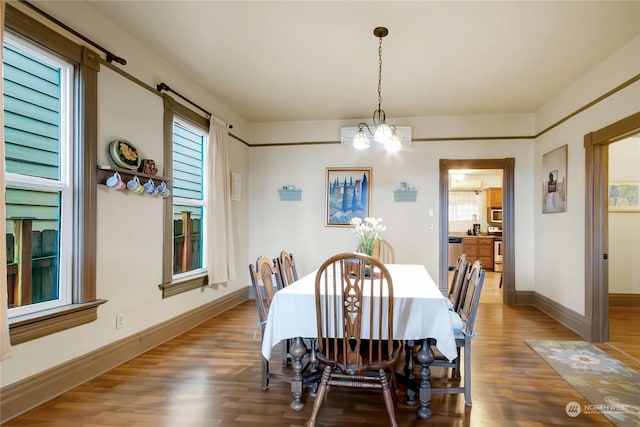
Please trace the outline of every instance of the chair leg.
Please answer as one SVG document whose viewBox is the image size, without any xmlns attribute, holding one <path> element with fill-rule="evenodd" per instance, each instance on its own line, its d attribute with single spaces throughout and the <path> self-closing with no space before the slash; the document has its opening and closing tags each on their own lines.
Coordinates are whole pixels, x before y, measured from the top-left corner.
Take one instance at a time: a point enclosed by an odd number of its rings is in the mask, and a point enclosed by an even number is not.
<svg viewBox="0 0 640 427">
<path fill-rule="evenodd" d="M 328 383 L 331 377 L 332 372 L 333 368 L 330 366 L 326 366 L 324 369 L 315 399 L 311 417 L 307 423 L 307 427 L 314 427 L 319 410 L 328 391 Z"/>
<path fill-rule="evenodd" d="M 398 393 L 399 387 L 398 387 L 395 373 L 395 369 L 392 368 L 390 371 L 391 383 L 391 387 L 392 395 L 394 403 L 398 403 Z"/>
<path fill-rule="evenodd" d="M 464 355 L 464 371 L 465 369 L 464 378 L 464 386 L 465 406 L 472 406 L 471 391 L 471 343 L 465 338 Z"/>
<path fill-rule="evenodd" d="M 267 390 L 269 385 L 269 361 L 267 360 L 262 356 L 261 355 L 262 375 L 262 388 L 263 390 Z"/>
<path fill-rule="evenodd" d="M 387 373 L 381 368 L 379 373 L 382 386 L 383 396 L 385 404 L 391 423 L 391 427 L 397 427 L 398 425 L 396 420 L 395 413 L 394 403 L 388 380 Z"/>
<path fill-rule="evenodd" d="M 459 380 L 461 377 L 461 354 L 460 347 L 457 347 L 457 357 L 455 361 L 455 366 L 453 370 L 453 376 L 454 378 Z"/>
<path fill-rule="evenodd" d="M 317 340 L 318 339 L 313 338 L 311 339 L 310 340 L 310 354 L 309 359 L 310 369 L 313 373 L 317 372 L 318 368 L 318 361 L 316 356 Z"/>
</svg>

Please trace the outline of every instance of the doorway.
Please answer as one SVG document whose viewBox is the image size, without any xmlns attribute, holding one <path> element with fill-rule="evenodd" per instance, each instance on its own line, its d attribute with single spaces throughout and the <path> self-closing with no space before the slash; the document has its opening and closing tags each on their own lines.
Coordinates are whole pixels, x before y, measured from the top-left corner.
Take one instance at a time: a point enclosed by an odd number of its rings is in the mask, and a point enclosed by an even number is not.
<svg viewBox="0 0 640 427">
<path fill-rule="evenodd" d="M 585 280 L 585 317 L 590 320 L 590 334 L 588 338 L 590 342 L 600 342 L 609 341 L 609 324 L 608 313 L 609 309 L 608 256 L 609 251 L 608 244 L 609 239 L 608 220 L 608 184 L 609 180 L 608 159 L 608 148 L 610 144 L 634 134 L 640 132 L 640 112 L 584 136 L 586 176 L 585 239 L 585 257 L 586 261 Z"/>
<path fill-rule="evenodd" d="M 503 209 L 502 216 L 502 254 L 503 260 L 502 283 L 502 300 L 505 304 L 514 305 L 516 300 L 515 287 L 514 221 L 514 175 L 515 159 L 510 157 L 505 159 L 440 159 L 440 186 L 439 191 L 440 219 L 440 262 L 439 281 L 441 290 L 446 291 L 448 284 L 448 271 L 449 217 L 449 202 L 448 198 L 449 190 L 449 178 L 450 170 L 464 169 L 475 170 L 502 170 Z"/>
<path fill-rule="evenodd" d="M 635 343 L 629 340 L 637 329 L 637 323 L 640 318 L 640 269 L 637 264 L 638 254 L 640 254 L 640 207 L 638 199 L 640 192 L 640 132 L 609 144 L 608 155 L 609 175 L 608 190 L 608 296 L 609 345 L 636 357 L 640 357 L 640 349 L 637 345 L 640 340 L 640 335 L 636 335 Z"/>
<path fill-rule="evenodd" d="M 502 208 L 503 202 L 502 191 L 503 169 L 449 169 L 450 174 L 448 200 L 448 234 L 449 238 L 448 253 L 449 283 L 450 283 L 460 254 L 465 253 L 469 261 L 480 260 L 485 275 L 481 302 L 497 302 L 502 303 L 502 272 L 503 268 L 502 243 Z"/>
</svg>

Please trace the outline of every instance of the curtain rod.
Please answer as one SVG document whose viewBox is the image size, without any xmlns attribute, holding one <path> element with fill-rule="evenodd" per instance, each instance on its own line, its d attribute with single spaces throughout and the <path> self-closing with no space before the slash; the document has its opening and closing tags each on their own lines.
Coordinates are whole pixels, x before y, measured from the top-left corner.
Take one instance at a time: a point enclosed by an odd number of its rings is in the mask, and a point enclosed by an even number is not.
<svg viewBox="0 0 640 427">
<path fill-rule="evenodd" d="M 54 17 L 40 9 L 34 5 L 25 0 L 19 0 L 19 2 L 25 5 L 38 13 L 62 28 L 71 33 L 77 37 L 90 44 L 94 47 L 106 54 L 106 61 L 110 63 L 114 61 L 122 65 L 126 65 L 127 63 L 126 59 L 118 56 L 113 53 L 67 25 L 63 23 Z"/>
<path fill-rule="evenodd" d="M 158 92 L 166 91 L 171 92 L 178 96 L 190 104 L 194 106 L 211 117 L 215 116 L 214 115 L 202 107 L 192 101 L 181 94 L 174 90 L 165 83 L 162 82 L 156 86 Z M 226 123 L 226 127 L 229 129 L 233 129 L 233 125 L 229 123 Z"/>
<path fill-rule="evenodd" d="M 112 61 L 126 66 L 127 62 L 126 59 L 116 55 L 87 37 L 70 27 L 51 15 L 25 0 L 18 0 L 18 1 L 36 12 L 65 30 L 103 52 L 106 56 L 106 62 L 111 65 Z M 184 96 L 170 88 L 169 86 L 164 83 L 160 83 L 156 88 L 159 93 L 163 90 L 172 92 L 211 117 L 213 117 L 213 114 L 193 102 Z M 226 126 L 229 130 L 233 128 L 232 124 L 227 123 Z"/>
</svg>

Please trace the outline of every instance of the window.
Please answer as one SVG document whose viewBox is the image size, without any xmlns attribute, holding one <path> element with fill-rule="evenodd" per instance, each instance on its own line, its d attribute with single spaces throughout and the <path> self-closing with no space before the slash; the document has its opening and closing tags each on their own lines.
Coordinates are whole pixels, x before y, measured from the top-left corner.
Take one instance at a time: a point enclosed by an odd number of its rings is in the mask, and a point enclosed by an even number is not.
<svg viewBox="0 0 640 427">
<path fill-rule="evenodd" d="M 203 230 L 206 217 L 206 196 L 205 175 L 206 171 L 204 159 L 207 139 L 205 131 L 194 126 L 181 119 L 176 117 L 173 124 L 173 226 L 174 233 L 173 268 L 174 278 L 206 271 L 204 263 L 206 249 Z"/>
<path fill-rule="evenodd" d="M 163 267 L 162 282 L 159 286 L 164 299 L 208 284 L 206 235 L 207 205 L 209 186 L 207 157 L 209 125 L 209 120 L 182 105 L 163 93 L 164 113 L 163 123 L 164 131 L 164 154 L 165 176 L 172 185 L 172 193 L 165 201 L 163 249 Z"/>
<path fill-rule="evenodd" d="M 10 317 L 68 304 L 71 300 L 70 257 L 61 257 L 61 253 L 71 253 L 70 243 L 72 234 L 73 191 L 71 178 L 72 166 L 68 160 L 71 147 L 71 109 L 73 68 L 68 62 L 60 60 L 47 52 L 8 34 L 3 47 L 4 68 L 5 164 L 7 234 L 8 304 Z"/>
<path fill-rule="evenodd" d="M 449 192 L 448 206 L 449 212 L 448 211 L 449 221 L 473 221 L 475 215 L 476 221 L 480 216 L 480 196 L 474 192 L 454 191 Z"/>
<path fill-rule="evenodd" d="M 20 12 L 10 5 L 6 5 L 3 53 L 3 84 L 5 147 L 5 201 L 7 234 L 6 238 L 9 321 L 11 340 L 15 344 L 96 320 L 98 305 L 105 301 L 96 299 L 95 260 L 96 183 L 97 73 L 99 69 L 99 55 L 76 44 Z"/>
</svg>

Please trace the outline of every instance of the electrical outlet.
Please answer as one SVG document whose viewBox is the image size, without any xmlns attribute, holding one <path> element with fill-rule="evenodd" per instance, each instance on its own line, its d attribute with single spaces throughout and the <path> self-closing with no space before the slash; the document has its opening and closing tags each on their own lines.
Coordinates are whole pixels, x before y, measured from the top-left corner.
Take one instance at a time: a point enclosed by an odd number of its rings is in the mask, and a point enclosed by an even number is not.
<svg viewBox="0 0 640 427">
<path fill-rule="evenodd" d="M 122 329 L 125 325 L 125 317 L 124 313 L 117 313 L 116 316 L 116 329 Z"/>
</svg>

